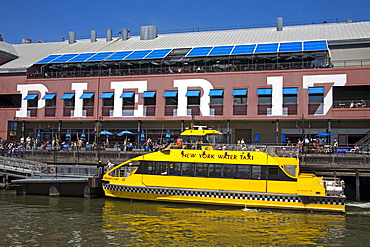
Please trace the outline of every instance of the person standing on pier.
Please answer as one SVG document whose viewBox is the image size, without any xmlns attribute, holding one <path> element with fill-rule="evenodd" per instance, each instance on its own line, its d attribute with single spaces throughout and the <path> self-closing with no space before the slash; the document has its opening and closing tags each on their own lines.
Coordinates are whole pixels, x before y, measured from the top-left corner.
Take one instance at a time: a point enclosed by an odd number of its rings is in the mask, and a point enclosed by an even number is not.
<svg viewBox="0 0 370 247">
<path fill-rule="evenodd" d="M 338 145 L 338 143 L 336 139 L 334 139 L 333 150 L 334 148 L 334 153 L 337 153 Z"/>
</svg>

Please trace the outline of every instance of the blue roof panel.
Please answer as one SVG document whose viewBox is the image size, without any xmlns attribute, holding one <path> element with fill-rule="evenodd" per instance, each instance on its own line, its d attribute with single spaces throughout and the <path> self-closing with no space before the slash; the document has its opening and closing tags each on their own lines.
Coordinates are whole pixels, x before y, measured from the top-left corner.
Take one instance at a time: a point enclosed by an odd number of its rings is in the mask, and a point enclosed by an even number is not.
<svg viewBox="0 0 370 247">
<path fill-rule="evenodd" d="M 303 42 L 293 42 L 289 43 L 280 43 L 279 52 L 296 52 L 301 51 L 303 50 L 302 43 Z"/>
<path fill-rule="evenodd" d="M 85 54 L 80 54 L 77 56 L 69 60 L 68 62 L 83 62 L 87 60 L 89 58 L 96 54 L 97 53 L 83 53 Z"/>
<path fill-rule="evenodd" d="M 327 42 L 325 41 L 306 41 L 308 42 L 304 42 L 303 46 L 303 50 L 306 51 L 317 51 L 328 50 Z"/>
<path fill-rule="evenodd" d="M 273 43 L 269 44 L 258 44 L 256 49 L 255 52 L 256 53 L 276 53 L 278 48 L 279 43 Z"/>
<path fill-rule="evenodd" d="M 55 59 L 61 56 L 62 55 L 49 55 L 49 56 L 35 63 L 36 64 L 46 64 L 51 62 Z"/>
<path fill-rule="evenodd" d="M 65 54 L 61 56 L 52 61 L 52 63 L 63 63 L 67 62 L 78 55 L 79 54 Z"/>
<path fill-rule="evenodd" d="M 230 55 L 231 51 L 233 50 L 234 46 L 220 46 L 218 47 L 214 47 L 210 53 L 209 52 L 209 56 L 215 56 Z"/>
<path fill-rule="evenodd" d="M 161 50 L 153 50 L 150 54 L 145 57 L 145 59 L 158 59 L 166 57 L 172 50 L 173 49 L 163 49 Z"/>
<path fill-rule="evenodd" d="M 117 52 L 105 60 L 108 61 L 115 61 L 122 60 L 128 56 L 128 55 L 132 53 L 132 51 L 124 51 L 120 52 Z"/>
<path fill-rule="evenodd" d="M 91 62 L 102 61 L 106 58 L 114 53 L 115 52 L 103 52 L 101 53 L 97 53 L 86 60 L 86 62 Z"/>
<path fill-rule="evenodd" d="M 235 46 L 234 50 L 232 51 L 231 55 L 236 55 L 249 54 L 253 54 L 254 51 L 256 46 L 255 44 L 251 45 L 239 45 Z"/>
<path fill-rule="evenodd" d="M 135 51 L 123 59 L 127 60 L 142 59 L 146 57 L 152 50 L 145 50 L 141 51 Z"/>
<path fill-rule="evenodd" d="M 205 56 L 209 55 L 208 54 L 212 49 L 212 47 L 196 47 L 198 48 L 194 48 L 185 56 L 190 57 Z"/>
</svg>

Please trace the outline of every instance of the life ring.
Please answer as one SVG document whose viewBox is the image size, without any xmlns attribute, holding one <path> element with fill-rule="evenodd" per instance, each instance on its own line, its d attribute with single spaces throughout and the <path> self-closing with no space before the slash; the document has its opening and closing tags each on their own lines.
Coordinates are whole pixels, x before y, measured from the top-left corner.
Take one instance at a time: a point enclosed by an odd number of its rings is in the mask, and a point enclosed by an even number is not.
<svg viewBox="0 0 370 247">
<path fill-rule="evenodd" d="M 52 167 L 49 169 L 50 173 L 55 173 L 55 169 L 56 168 Z"/>
</svg>

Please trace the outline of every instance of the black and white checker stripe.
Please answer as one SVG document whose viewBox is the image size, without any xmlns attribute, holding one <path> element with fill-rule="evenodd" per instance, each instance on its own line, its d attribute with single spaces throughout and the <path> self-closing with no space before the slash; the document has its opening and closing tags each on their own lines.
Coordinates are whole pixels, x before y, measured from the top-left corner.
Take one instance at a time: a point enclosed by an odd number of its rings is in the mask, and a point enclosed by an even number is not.
<svg viewBox="0 0 370 247">
<path fill-rule="evenodd" d="M 167 189 L 148 187 L 143 187 L 125 186 L 110 184 L 106 184 L 104 189 L 116 191 L 121 191 L 135 193 L 144 193 L 157 194 L 179 196 L 190 196 L 197 197 L 214 198 L 237 199 L 260 201 L 289 202 L 296 203 L 301 203 L 305 200 L 300 196 L 269 195 L 249 193 L 227 192 L 206 191 L 185 189 Z M 335 198 L 331 198 L 309 197 L 309 203 L 322 204 L 340 205 L 344 205 L 344 199 Z"/>
</svg>

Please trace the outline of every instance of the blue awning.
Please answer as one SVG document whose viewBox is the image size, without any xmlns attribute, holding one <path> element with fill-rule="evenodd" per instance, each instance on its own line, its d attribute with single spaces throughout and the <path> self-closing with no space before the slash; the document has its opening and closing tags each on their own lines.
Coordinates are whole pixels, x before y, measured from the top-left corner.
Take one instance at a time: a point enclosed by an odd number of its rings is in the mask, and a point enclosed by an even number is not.
<svg viewBox="0 0 370 247">
<path fill-rule="evenodd" d="M 148 98 L 155 97 L 156 93 L 156 91 L 145 91 L 142 95 L 141 97 L 146 98 Z"/>
<path fill-rule="evenodd" d="M 309 87 L 308 89 L 308 93 L 311 94 L 324 94 L 324 87 Z"/>
<path fill-rule="evenodd" d="M 73 98 L 75 94 L 73 93 L 66 93 L 59 99 L 72 99 Z"/>
<path fill-rule="evenodd" d="M 257 95 L 272 95 L 272 88 L 261 88 L 257 90 Z"/>
<path fill-rule="evenodd" d="M 54 99 L 56 95 L 57 94 L 45 94 L 43 98 L 42 97 L 43 100 L 50 99 Z"/>
<path fill-rule="evenodd" d="M 80 97 L 80 99 L 91 99 L 94 95 L 94 93 L 83 93 Z"/>
<path fill-rule="evenodd" d="M 185 96 L 188 97 L 198 97 L 200 94 L 200 90 L 188 90 Z"/>
<path fill-rule="evenodd" d="M 216 89 L 214 90 L 210 90 L 208 97 L 209 96 L 223 96 L 224 90 L 222 89 Z"/>
<path fill-rule="evenodd" d="M 248 94 L 248 89 L 233 89 L 233 91 L 232 95 L 235 96 L 244 96 Z"/>
<path fill-rule="evenodd" d="M 177 97 L 178 91 L 165 91 L 165 94 L 164 92 L 163 97 Z"/>
<path fill-rule="evenodd" d="M 38 94 L 30 94 L 25 97 L 24 98 L 25 100 L 29 100 L 36 99 L 37 95 Z"/>
<path fill-rule="evenodd" d="M 132 98 L 134 96 L 134 92 L 123 92 L 120 97 L 121 98 Z"/>
<path fill-rule="evenodd" d="M 103 92 L 100 96 L 99 98 L 112 98 L 114 94 L 113 92 Z"/>
<path fill-rule="evenodd" d="M 297 95 L 298 93 L 298 88 L 283 88 L 283 95 Z"/>
</svg>

